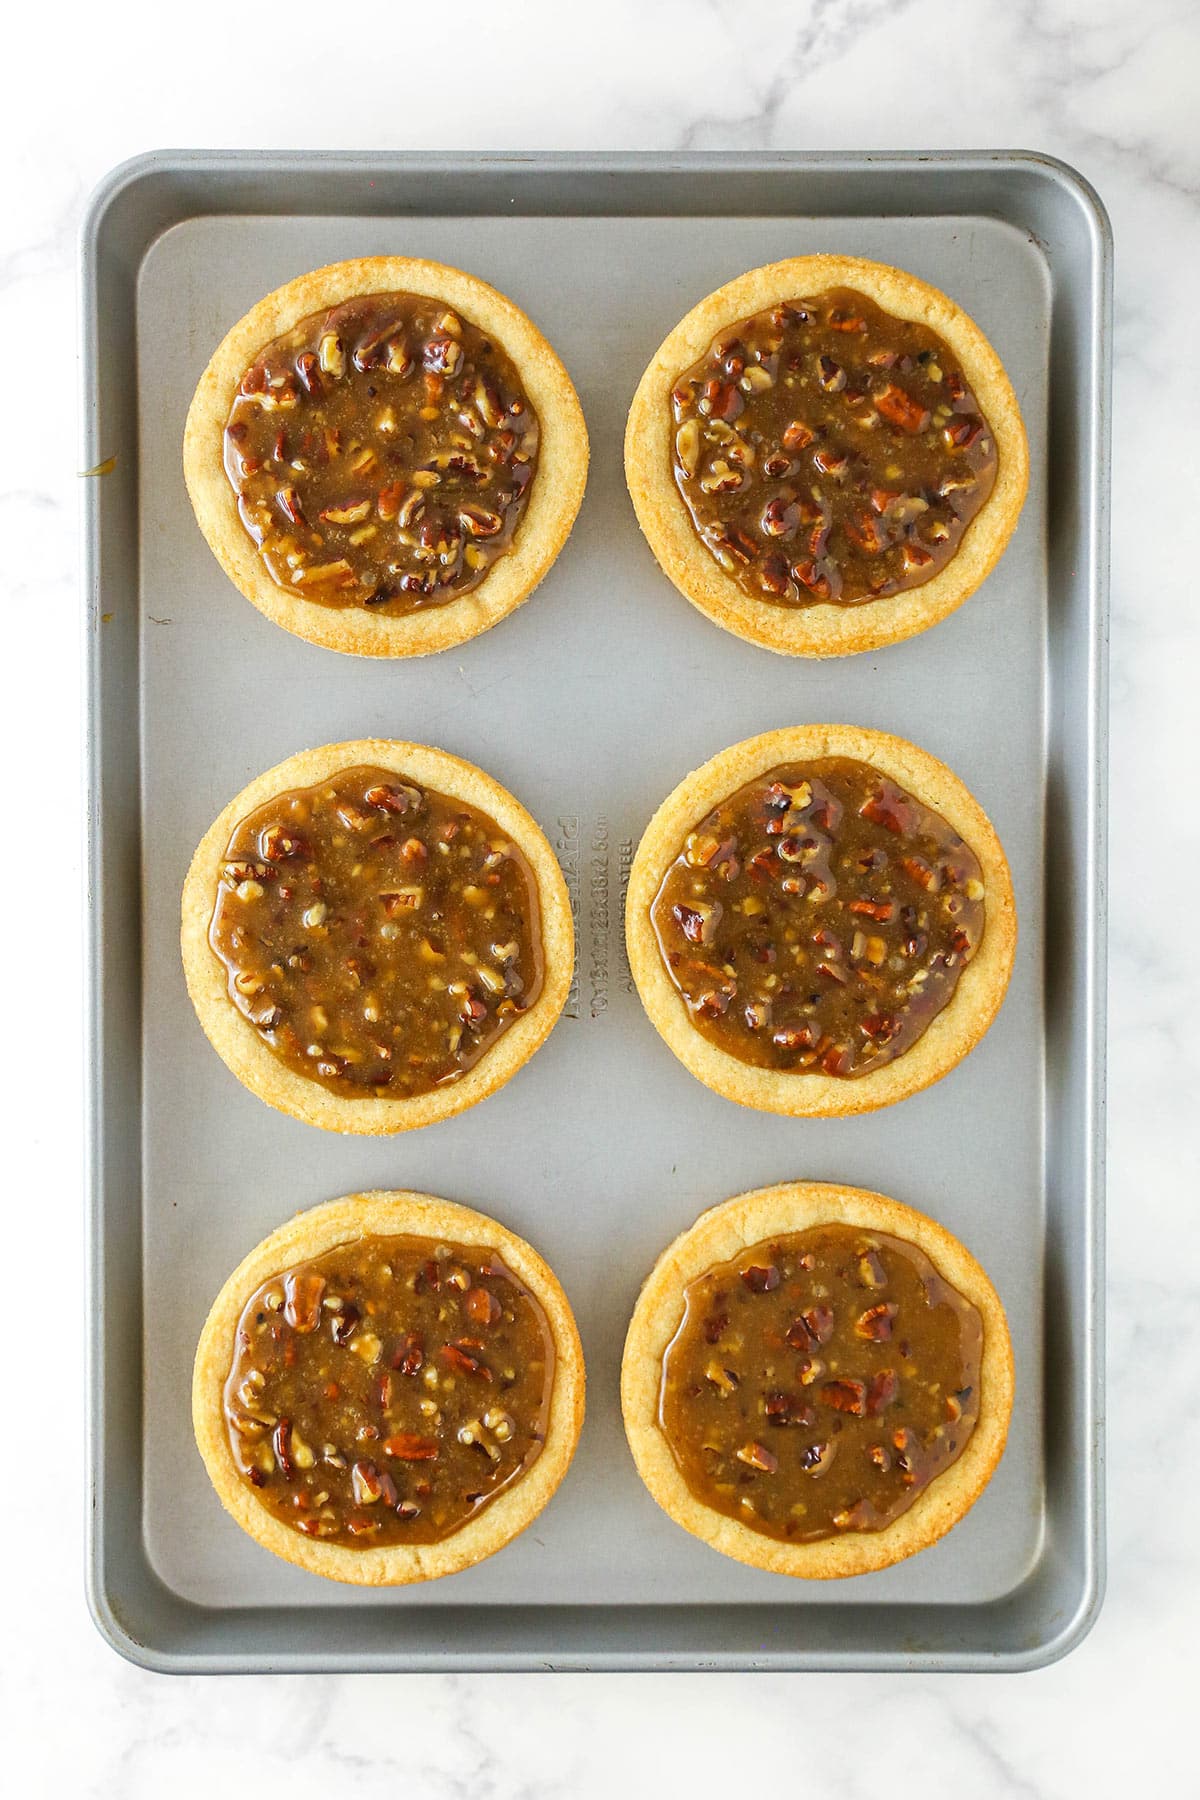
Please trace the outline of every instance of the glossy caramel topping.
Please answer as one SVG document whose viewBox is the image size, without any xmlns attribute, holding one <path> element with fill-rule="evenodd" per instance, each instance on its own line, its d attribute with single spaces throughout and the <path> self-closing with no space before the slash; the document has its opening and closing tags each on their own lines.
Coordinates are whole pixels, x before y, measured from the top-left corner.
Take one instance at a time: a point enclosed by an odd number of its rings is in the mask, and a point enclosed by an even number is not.
<svg viewBox="0 0 1200 1800">
<path fill-rule="evenodd" d="M 412 1097 L 459 1078 L 539 996 L 543 977 L 540 918 L 535 879 L 520 851 L 488 816 L 473 807 L 378 768 L 352 768 L 313 787 L 275 795 L 236 826 L 224 856 L 208 940 L 227 972 L 229 998 L 286 1066 L 348 1097 Z"/>
<path fill-rule="evenodd" d="M 895 1519 L 963 1452 L 978 1417 L 982 1326 L 978 1312 L 937 1271 L 919 1248 L 888 1235 L 831 1223 L 759 1244 L 703 1274 L 687 1287 L 685 1315 L 665 1355 L 660 1388 L 660 1425 L 687 1486 L 700 1502 L 772 1538 L 799 1542 L 880 1529 Z"/>
<path fill-rule="evenodd" d="M 262 1504 L 292 1528 L 313 1537 L 356 1546 L 433 1543 L 452 1535 L 522 1475 L 539 1456 L 547 1432 L 555 1363 L 553 1340 L 543 1309 L 493 1251 L 413 1236 L 368 1236 L 267 1280 L 247 1302 L 239 1321 L 225 1392 L 225 1413 L 233 1463 Z"/>
<path fill-rule="evenodd" d="M 924 325 L 897 319 L 858 291 L 838 289 L 773 308 L 724 328 L 701 360 L 681 374 L 673 390 L 674 476 L 698 535 L 722 568 L 753 598 L 778 605 L 857 604 L 919 586 L 946 566 L 992 489 L 998 464 L 994 438 L 957 359 L 938 335 Z"/>
<path fill-rule="evenodd" d="M 867 764 L 840 756 L 772 769 L 731 794 L 690 832 L 653 903 L 652 920 L 665 966 L 698 1031 L 717 1046 L 748 1064 L 786 1071 L 816 1070 L 850 1078 L 882 1066 L 911 1047 L 952 997 L 961 972 L 978 947 L 985 926 L 984 889 L 978 858 L 938 815 Z"/>
<path fill-rule="evenodd" d="M 225 464 L 243 522 L 273 580 L 291 593 L 330 606 L 364 606 L 393 616 L 439 606 L 471 590 L 513 543 L 537 465 L 540 426 L 513 363 L 496 341 L 434 299 L 399 293 L 361 296 L 302 320 L 283 337 L 265 346 L 242 379 L 225 428 Z"/>
</svg>

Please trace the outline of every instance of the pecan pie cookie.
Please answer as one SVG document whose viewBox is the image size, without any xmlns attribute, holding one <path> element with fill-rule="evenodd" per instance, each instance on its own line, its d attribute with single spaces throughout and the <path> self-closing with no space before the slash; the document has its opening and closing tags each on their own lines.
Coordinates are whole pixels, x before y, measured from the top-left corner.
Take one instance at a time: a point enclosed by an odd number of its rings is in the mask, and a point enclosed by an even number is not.
<svg viewBox="0 0 1200 1800">
<path fill-rule="evenodd" d="M 627 1335 L 621 1376 L 622 1414 L 637 1469 L 655 1500 L 676 1522 L 723 1554 L 772 1572 L 815 1580 L 883 1569 L 934 1543 L 962 1518 L 984 1489 L 1003 1452 L 1013 1402 L 1013 1361 L 1005 1314 L 990 1280 L 961 1243 L 931 1219 L 882 1195 L 827 1184 L 791 1183 L 742 1195 L 708 1211 L 663 1252 L 641 1291 Z"/>
<path fill-rule="evenodd" d="M 421 1126 L 460 1112 L 495 1091 L 538 1049 L 558 1018 L 571 982 L 574 950 L 570 904 L 562 872 L 542 831 L 512 795 L 475 766 L 428 746 L 370 738 L 299 753 L 257 778 L 226 806 L 195 852 L 183 893 L 182 950 L 188 989 L 206 1034 L 231 1071 L 262 1100 L 313 1125 L 342 1132 L 383 1135 Z"/>
<path fill-rule="evenodd" d="M 1004 550 L 1021 510 L 1028 482 L 1028 447 L 1016 397 L 996 353 L 974 322 L 947 296 L 908 273 L 861 259 L 820 255 L 789 259 L 739 276 L 699 303 L 670 333 L 643 376 L 630 409 L 625 446 L 627 480 L 639 522 L 662 569 L 692 603 L 730 632 L 779 652 L 811 657 L 875 649 L 918 633 L 948 615 L 981 584 Z"/>
<path fill-rule="evenodd" d="M 941 1078 L 979 1042 L 1001 1005 L 1012 969 L 1017 931 L 1012 884 L 1004 853 L 986 814 L 954 774 L 929 754 L 890 734 L 842 725 L 811 725 L 769 732 L 723 751 L 679 785 L 651 819 L 634 858 L 627 892 L 626 935 L 631 971 L 651 1021 L 685 1067 L 715 1091 L 750 1107 L 797 1116 L 849 1115 L 896 1103 Z"/>
<path fill-rule="evenodd" d="M 586 428 L 573 384 L 549 343 L 513 302 L 470 274 L 406 257 L 370 257 L 336 264 L 295 279 L 262 300 L 227 333 L 201 378 L 187 420 L 183 453 L 187 486 L 201 531 L 231 580 L 265 615 L 301 637 L 339 651 L 376 656 L 420 655 L 460 643 L 495 624 L 525 600 L 552 565 L 568 535 L 582 499 L 589 455 Z"/>
<path fill-rule="evenodd" d="M 554 1274 L 528 1244 L 485 1215 L 434 1197 L 406 1192 L 371 1192 L 337 1200 L 302 1213 L 258 1245 L 230 1276 L 213 1305 L 200 1338 L 193 1376 L 193 1420 L 197 1443 L 221 1503 L 245 1531 L 273 1554 L 331 1579 L 368 1586 L 399 1585 L 452 1573 L 488 1557 L 524 1530 L 549 1502 L 572 1460 L 583 1420 L 585 1376 L 580 1342 L 569 1304 Z"/>
</svg>

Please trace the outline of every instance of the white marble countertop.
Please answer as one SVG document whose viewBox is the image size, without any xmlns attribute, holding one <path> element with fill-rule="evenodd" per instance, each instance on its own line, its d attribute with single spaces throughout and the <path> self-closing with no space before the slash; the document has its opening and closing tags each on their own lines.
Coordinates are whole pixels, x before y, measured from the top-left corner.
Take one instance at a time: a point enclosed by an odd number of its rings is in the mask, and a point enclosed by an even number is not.
<svg viewBox="0 0 1200 1800">
<path fill-rule="evenodd" d="M 303 0 L 270 15 L 214 0 L 203 10 L 69 2 L 50 15 L 24 6 L 6 26 L 5 199 L 0 224 L 0 496 L 8 650 L 3 660 L 3 765 L 23 783 L 1 894 L 8 933 L 4 1046 L 7 1169 L 6 1328 L 30 1382 L 7 1418 L 0 1743 L 10 1793 L 127 1799 L 312 1789 L 470 1800 L 715 1792 L 781 1760 L 787 1786 L 822 1795 L 875 1795 L 902 1781 L 978 1799 L 1195 1793 L 1197 1760 L 1182 1715 L 1194 1684 L 1198 1554 L 1186 1519 L 1200 1480 L 1189 1380 L 1200 1366 L 1200 1317 L 1194 1296 L 1199 994 L 1191 910 L 1200 891 L 1195 764 L 1184 738 L 1200 643 L 1186 524 L 1197 478 L 1195 296 L 1200 289 L 1200 142 L 1194 129 L 1200 14 L 1188 0 L 956 0 L 607 0 L 606 5 L 413 6 L 349 13 Z M 1118 250 L 1113 542 L 1109 1316 L 1109 1591 L 1098 1625 L 1078 1651 L 1053 1669 L 1024 1677 L 412 1677 L 167 1679 L 119 1661 L 88 1622 L 82 1584 L 80 1128 L 77 1119 L 78 802 L 75 277 L 77 227 L 88 191 L 111 165 L 145 148 L 179 145 L 427 149 L 1031 147 L 1064 157 L 1096 184 L 1112 215 Z M 53 1331 L 40 1313 L 49 1269 Z M 1147 905 L 1149 879 L 1171 896 Z"/>
</svg>

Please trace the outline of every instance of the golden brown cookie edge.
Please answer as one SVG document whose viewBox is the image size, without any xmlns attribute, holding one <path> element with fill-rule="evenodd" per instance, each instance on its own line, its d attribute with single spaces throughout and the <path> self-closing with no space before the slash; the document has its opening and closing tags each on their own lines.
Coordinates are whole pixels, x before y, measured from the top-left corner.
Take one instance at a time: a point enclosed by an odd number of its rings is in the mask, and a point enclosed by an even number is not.
<svg viewBox="0 0 1200 1800">
<path fill-rule="evenodd" d="M 227 332 L 200 379 L 188 412 L 184 438 L 184 477 L 199 527 L 230 580 L 261 612 L 296 636 L 343 653 L 387 657 L 420 656 L 460 644 L 492 627 L 527 599 L 549 570 L 567 540 L 582 500 L 589 461 L 588 435 L 578 397 L 561 360 L 537 327 L 510 299 L 471 274 L 424 259 L 378 256 L 336 263 L 293 279 L 263 298 Z M 412 292 L 445 301 L 482 330 L 494 333 L 516 366 L 542 427 L 538 469 L 515 543 L 472 591 L 440 607 L 401 616 L 375 615 L 362 608 L 335 608 L 287 594 L 270 576 L 243 525 L 223 465 L 223 432 L 238 381 L 259 351 L 303 317 L 357 295 L 390 291 Z"/>
<path fill-rule="evenodd" d="M 933 1219 L 884 1195 L 836 1184 L 792 1182 L 744 1193 L 709 1209 L 662 1252 L 641 1289 L 627 1333 L 621 1368 L 621 1403 L 627 1438 L 638 1472 L 654 1500 L 678 1525 L 723 1554 L 771 1573 L 816 1580 L 843 1578 L 884 1569 L 932 1545 L 965 1516 L 985 1488 L 1004 1450 L 1012 1408 L 1014 1376 L 1011 1342 L 1004 1308 L 987 1274 L 962 1243 Z M 769 1237 L 835 1222 L 888 1233 L 920 1247 L 949 1282 L 978 1308 L 983 1322 L 980 1414 L 968 1444 L 956 1461 L 932 1482 L 905 1513 L 879 1532 L 852 1534 L 802 1545 L 783 1544 L 707 1507 L 688 1488 L 657 1422 L 661 1360 L 682 1319 L 685 1286 L 708 1269 Z"/>
<path fill-rule="evenodd" d="M 959 778 L 945 764 L 906 740 L 862 726 L 813 724 L 769 731 L 723 750 L 679 783 L 660 805 L 645 830 L 632 863 L 626 896 L 626 945 L 631 972 L 649 1020 L 681 1063 L 711 1090 L 744 1106 L 794 1117 L 846 1117 L 900 1102 L 948 1074 L 982 1039 L 1004 1001 L 1015 957 L 1017 922 L 1011 877 L 1004 851 L 987 814 Z M 940 813 L 978 856 L 985 883 L 985 930 L 979 949 L 962 973 L 951 1000 L 908 1051 L 879 1070 L 853 1078 L 759 1068 L 743 1062 L 704 1038 L 692 1023 L 685 1004 L 664 969 L 649 910 L 669 866 L 675 860 L 687 834 L 721 799 L 772 767 L 824 756 L 845 756 L 868 762 Z"/>
<path fill-rule="evenodd" d="M 668 335 L 643 374 L 629 411 L 625 439 L 626 479 L 639 524 L 660 567 L 679 590 L 700 611 L 737 636 L 783 654 L 813 657 L 848 655 L 882 647 L 915 635 L 944 619 L 978 589 L 1001 556 L 1015 528 L 1028 488 L 1028 443 L 1017 399 L 998 355 L 976 323 L 946 294 L 904 271 L 860 258 L 818 255 L 788 259 L 747 272 L 702 299 Z M 996 438 L 998 457 L 996 484 L 948 565 L 922 586 L 857 606 L 780 607 L 751 598 L 713 559 L 697 536 L 672 474 L 669 392 L 682 371 L 700 358 L 722 327 L 776 304 L 839 285 L 857 288 L 898 317 L 925 323 L 938 332 L 958 357 Z"/>
<path fill-rule="evenodd" d="M 210 1310 L 199 1339 L 193 1370 L 192 1412 L 196 1443 L 221 1504 L 252 1539 L 280 1558 L 326 1578 L 362 1586 L 403 1585 L 454 1573 L 493 1555 L 528 1527 L 553 1497 L 573 1458 L 583 1423 L 586 1379 L 581 1344 L 570 1305 L 556 1276 L 532 1246 L 488 1216 L 469 1207 L 416 1192 L 374 1190 L 327 1202 L 297 1215 L 260 1242 L 228 1277 Z M 436 1544 L 378 1546 L 360 1550 L 306 1538 L 273 1516 L 239 1477 L 230 1455 L 223 1408 L 223 1391 L 231 1360 L 233 1334 L 246 1300 L 266 1279 L 356 1238 L 374 1234 L 435 1236 L 494 1249 L 535 1296 L 549 1321 L 557 1355 L 549 1427 L 541 1454 L 521 1479 L 450 1537 Z"/>
<path fill-rule="evenodd" d="M 204 1032 L 226 1066 L 249 1091 L 274 1108 L 322 1129 L 361 1135 L 385 1135 L 418 1128 L 461 1113 L 498 1090 L 529 1060 L 553 1029 L 569 992 L 574 967 L 574 937 L 569 894 L 553 848 L 535 820 L 507 789 L 475 765 L 431 746 L 386 739 L 358 739 L 297 753 L 255 778 L 226 805 L 200 841 L 185 880 L 181 910 L 181 950 L 188 991 Z M 477 807 L 495 820 L 520 849 L 535 876 L 541 919 L 544 973 L 542 991 L 529 1011 L 516 1020 L 461 1079 L 412 1098 L 346 1097 L 294 1072 L 274 1053 L 228 998 L 224 971 L 207 941 L 218 872 L 235 825 L 274 795 L 314 784 L 341 770 L 365 764 L 381 767 Z"/>
</svg>

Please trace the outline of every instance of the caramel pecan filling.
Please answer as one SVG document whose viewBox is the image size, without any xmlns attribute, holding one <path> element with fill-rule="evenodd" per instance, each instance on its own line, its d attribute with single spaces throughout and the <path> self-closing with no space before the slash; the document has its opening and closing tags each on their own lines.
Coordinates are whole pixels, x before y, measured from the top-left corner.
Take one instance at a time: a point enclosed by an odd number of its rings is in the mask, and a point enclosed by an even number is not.
<svg viewBox="0 0 1200 1800">
<path fill-rule="evenodd" d="M 414 1237 L 371 1236 L 357 1240 L 265 1282 L 246 1304 L 239 1321 L 224 1396 L 230 1451 L 239 1474 L 276 1518 L 307 1536 L 355 1546 L 436 1543 L 459 1529 L 532 1466 L 546 1439 L 555 1363 L 553 1339 L 542 1307 L 493 1251 Z"/>
<path fill-rule="evenodd" d="M 746 1063 L 783 1071 L 815 1070 L 850 1078 L 883 1066 L 910 1048 L 951 998 L 962 970 L 978 948 L 985 927 L 984 887 L 978 858 L 941 817 L 867 764 L 840 757 L 772 769 L 734 792 L 696 825 L 663 880 L 651 914 L 665 968 L 687 1006 L 692 1022 L 709 1041 Z"/>
<path fill-rule="evenodd" d="M 473 807 L 377 768 L 353 768 L 314 787 L 277 795 L 237 824 L 223 859 L 208 938 L 226 969 L 229 998 L 286 1066 L 348 1097 L 411 1097 L 460 1078 L 538 997 L 543 978 L 540 920 L 535 878 L 521 853 L 494 821 Z"/>
<path fill-rule="evenodd" d="M 241 518 L 274 582 L 290 592 L 328 606 L 357 606 L 397 616 L 444 604 L 473 589 L 514 542 L 537 465 L 540 426 L 512 361 L 495 340 L 436 300 L 399 292 L 358 297 L 302 320 L 287 334 L 266 346 L 242 378 L 224 432 L 224 458 Z"/>
<path fill-rule="evenodd" d="M 674 423 L 673 474 L 700 539 L 725 571 L 753 598 L 780 605 L 857 604 L 919 586 L 947 565 L 992 489 L 998 465 L 994 437 L 954 354 L 929 327 L 896 318 L 859 292 L 838 289 L 774 307 L 723 329 L 702 359 L 681 374 L 671 395 Z"/>
<path fill-rule="evenodd" d="M 763 1243 L 708 1271 L 688 1285 L 683 1320 L 664 1357 L 660 1389 L 660 1425 L 687 1486 L 700 1502 L 772 1538 L 800 1542 L 883 1528 L 906 1511 L 918 1495 L 964 1451 L 978 1416 L 982 1326 L 978 1311 L 942 1278 L 919 1248 L 887 1235 L 832 1223 Z"/>
</svg>

